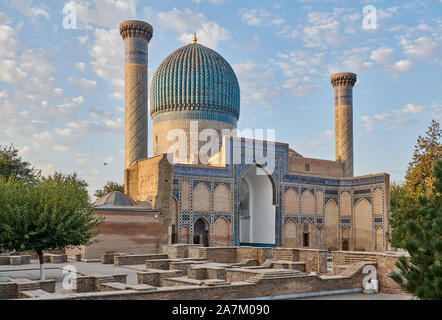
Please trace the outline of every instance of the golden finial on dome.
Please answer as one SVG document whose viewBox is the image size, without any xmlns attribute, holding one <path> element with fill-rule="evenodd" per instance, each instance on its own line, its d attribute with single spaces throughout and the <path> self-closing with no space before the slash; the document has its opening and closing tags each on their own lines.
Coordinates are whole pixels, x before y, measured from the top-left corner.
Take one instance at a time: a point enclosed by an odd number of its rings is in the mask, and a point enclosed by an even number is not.
<svg viewBox="0 0 442 320">
<path fill-rule="evenodd" d="M 197 43 L 197 37 L 195 32 L 194 34 L 193 43 Z"/>
</svg>

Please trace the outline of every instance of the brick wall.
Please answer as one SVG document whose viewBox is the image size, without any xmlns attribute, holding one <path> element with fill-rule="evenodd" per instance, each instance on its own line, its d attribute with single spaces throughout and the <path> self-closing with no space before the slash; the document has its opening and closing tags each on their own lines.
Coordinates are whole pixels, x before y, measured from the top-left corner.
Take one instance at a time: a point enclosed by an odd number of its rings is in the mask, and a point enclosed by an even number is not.
<svg viewBox="0 0 442 320">
<path fill-rule="evenodd" d="M 206 252 L 206 257 L 205 257 L 208 261 L 222 263 L 234 263 L 237 261 L 236 258 L 236 252 L 237 248 L 235 247 L 207 247 L 209 248 L 204 248 Z"/>
<path fill-rule="evenodd" d="M 273 254 L 273 248 L 260 247 L 250 247 L 242 246 L 236 248 L 236 262 L 239 263 L 244 260 L 248 259 L 252 259 L 257 260 L 259 265 L 263 264 L 267 259 L 271 259 Z"/>
<path fill-rule="evenodd" d="M 110 282 L 114 282 L 127 283 L 127 274 L 116 274 L 118 275 L 95 276 L 80 276 L 74 279 L 73 291 L 77 293 L 82 293 L 100 291 L 100 283 Z"/>
<path fill-rule="evenodd" d="M 366 274 L 362 274 L 362 269 L 365 264 L 361 264 L 359 268 L 353 272 L 351 276 L 344 277 L 340 276 L 330 276 L 324 277 L 312 275 L 291 278 L 287 277 L 268 279 L 262 279 L 256 283 L 232 283 L 227 285 L 209 286 L 188 286 L 168 288 L 167 287 L 152 291 L 145 292 L 123 291 L 100 293 L 89 293 L 78 295 L 58 296 L 54 299 L 95 300 L 93 299 L 128 300 L 196 300 L 236 299 L 284 295 L 323 291 L 341 290 L 346 289 L 362 288 L 362 282 Z"/>
<path fill-rule="evenodd" d="M 3 283 L 0 283 L 0 299 L 17 298 L 18 298 L 18 293 L 17 284 L 12 282 L 7 282 Z"/>
<path fill-rule="evenodd" d="M 40 280 L 36 282 L 40 283 L 39 284 L 40 288 L 41 289 L 45 291 L 51 293 L 55 293 L 56 285 L 56 280 Z"/>
<path fill-rule="evenodd" d="M 386 252 L 382 253 L 376 252 L 365 252 L 343 251 L 332 251 L 333 262 L 333 266 L 347 265 L 351 262 L 362 261 L 367 261 L 376 262 L 377 266 L 377 276 L 379 283 L 379 289 L 381 293 L 399 294 L 403 294 L 403 292 L 397 284 L 388 276 L 392 271 L 397 270 L 395 264 L 401 256 L 409 257 L 407 253 Z"/>
<path fill-rule="evenodd" d="M 80 276 L 75 279 L 73 279 L 74 283 L 73 285 L 74 291 L 75 292 L 79 293 L 90 292 L 94 292 L 95 290 L 95 277 L 91 276 Z"/>
<path fill-rule="evenodd" d="M 168 216 L 169 214 L 170 198 L 172 194 L 173 180 L 173 166 L 167 161 L 167 155 L 163 154 L 155 157 L 138 161 L 132 164 L 129 169 L 125 170 L 125 193 L 127 194 L 136 201 L 141 201 L 152 200 L 152 209 L 159 209 L 163 215 Z"/>
<path fill-rule="evenodd" d="M 182 258 L 186 258 L 189 257 L 189 248 L 192 247 L 198 247 L 201 245 L 181 244 L 173 244 L 169 245 L 163 245 L 161 251 L 162 253 L 167 254 L 170 259 Z"/>
<path fill-rule="evenodd" d="M 94 259 L 100 259 L 101 255 L 110 251 L 117 252 L 123 252 L 133 254 L 140 254 L 159 253 L 160 245 L 168 243 L 168 227 L 165 223 L 165 217 L 158 211 L 113 211 L 97 210 L 93 213 L 106 219 L 97 227 L 101 232 L 98 236 L 94 238 L 97 242 L 93 243 L 85 248 L 82 253 L 83 258 Z"/>
<path fill-rule="evenodd" d="M 296 261 L 305 262 L 306 272 L 327 273 L 327 250 L 315 249 L 291 248 L 273 248 L 273 259 L 278 260 Z"/>
<path fill-rule="evenodd" d="M 299 252 L 299 261 L 306 263 L 306 272 L 327 273 L 327 250 L 311 249 L 297 249 Z"/>
<path fill-rule="evenodd" d="M 143 255 L 130 255 L 114 256 L 114 264 L 115 266 L 128 265 L 145 264 L 147 260 L 162 259 L 166 259 L 168 255 L 164 254 L 147 254 Z"/>
</svg>

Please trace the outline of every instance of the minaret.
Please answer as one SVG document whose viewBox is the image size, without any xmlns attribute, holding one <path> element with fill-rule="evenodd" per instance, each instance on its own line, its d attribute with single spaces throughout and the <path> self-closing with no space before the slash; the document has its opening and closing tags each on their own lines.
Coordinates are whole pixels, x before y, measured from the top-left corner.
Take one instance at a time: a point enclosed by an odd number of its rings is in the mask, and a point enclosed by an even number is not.
<svg viewBox="0 0 442 320">
<path fill-rule="evenodd" d="M 354 170 L 353 165 L 353 96 L 352 91 L 357 79 L 357 75 L 353 73 L 339 73 L 331 76 L 331 83 L 335 91 L 335 143 L 336 161 L 344 162 L 344 177 L 353 177 Z"/>
<path fill-rule="evenodd" d="M 147 94 L 148 90 L 147 86 L 148 74 L 148 44 L 152 37 L 153 33 L 153 29 L 151 25 L 142 21 L 129 20 L 131 21 L 125 21 L 120 24 L 120 34 L 124 40 L 126 49 L 125 54 L 125 170 L 134 162 L 148 157 L 148 105 Z"/>
</svg>

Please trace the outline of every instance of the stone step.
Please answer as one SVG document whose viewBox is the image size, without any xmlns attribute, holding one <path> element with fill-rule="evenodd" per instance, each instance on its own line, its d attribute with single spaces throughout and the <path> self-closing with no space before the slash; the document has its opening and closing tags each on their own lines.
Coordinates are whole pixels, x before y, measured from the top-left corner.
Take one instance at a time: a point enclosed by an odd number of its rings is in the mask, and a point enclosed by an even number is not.
<svg viewBox="0 0 442 320">
<path fill-rule="evenodd" d="M 352 264 L 358 262 L 364 261 L 369 262 L 377 262 L 377 259 L 374 257 L 372 257 L 364 255 L 350 255 L 344 257 L 344 263 L 347 264 Z"/>
<path fill-rule="evenodd" d="M 116 282 L 115 281 L 115 280 L 113 276 L 99 276 L 101 277 L 97 277 L 97 284 L 110 283 Z"/>
<path fill-rule="evenodd" d="M 20 296 L 23 298 L 41 298 L 50 297 L 54 295 L 41 289 L 36 289 L 34 290 L 30 290 L 22 292 L 21 292 Z"/>
<path fill-rule="evenodd" d="M 37 290 L 41 288 L 40 287 L 39 283 L 28 279 L 15 279 L 14 281 L 17 285 L 18 292 L 33 290 Z"/>
</svg>

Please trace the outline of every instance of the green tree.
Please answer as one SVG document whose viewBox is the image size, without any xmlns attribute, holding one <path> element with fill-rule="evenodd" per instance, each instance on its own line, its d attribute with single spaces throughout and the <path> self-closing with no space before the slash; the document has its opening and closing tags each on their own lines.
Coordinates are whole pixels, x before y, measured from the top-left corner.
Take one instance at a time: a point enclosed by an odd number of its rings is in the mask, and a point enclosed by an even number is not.
<svg viewBox="0 0 442 320">
<path fill-rule="evenodd" d="M 408 192 L 404 184 L 393 183 L 390 187 L 391 208 L 390 223 L 392 230 L 390 242 L 392 246 L 398 248 L 402 246 L 402 242 L 405 238 L 407 230 L 405 222 L 411 219 L 420 224 L 423 221 L 419 210 L 420 206 L 418 196 L 412 194 Z"/>
<path fill-rule="evenodd" d="M 111 181 L 107 181 L 103 189 L 96 190 L 94 194 L 97 200 L 101 198 L 101 197 L 111 192 L 116 191 L 124 192 L 124 186 L 123 184 L 119 184 L 115 182 Z"/>
<path fill-rule="evenodd" d="M 39 176 L 40 172 L 33 168 L 29 162 L 23 161 L 21 157 L 18 154 L 19 150 L 14 148 L 12 144 L 9 147 L 5 146 L 0 146 L 0 176 L 7 180 L 12 176 L 19 180 L 29 179 L 33 179 Z"/>
<path fill-rule="evenodd" d="M 434 167 L 434 185 L 431 197 L 421 197 L 419 200 L 419 213 L 423 221 L 419 223 L 415 220 L 411 219 L 406 222 L 406 234 L 402 247 L 408 251 L 410 255 L 409 260 L 402 256 L 396 264 L 399 270 L 391 273 L 390 277 L 397 283 L 407 292 L 416 296 L 420 299 L 430 300 L 442 300 L 442 196 L 442 161 L 438 161 Z"/>
<path fill-rule="evenodd" d="M 433 196 L 433 183 L 435 179 L 433 168 L 436 162 L 442 159 L 442 145 L 440 141 L 442 135 L 442 131 L 438 122 L 432 119 L 432 123 L 428 129 L 424 137 L 420 136 L 418 137 L 414 152 L 405 177 L 405 187 L 410 194 L 418 196 L 426 196 L 430 198 Z"/>
<path fill-rule="evenodd" d="M 419 136 L 414 151 L 413 156 L 406 173 L 404 184 L 392 184 L 390 191 L 391 206 L 390 224 L 392 229 L 391 240 L 392 247 L 401 247 L 401 242 L 405 239 L 406 233 L 406 221 L 413 219 L 416 223 L 421 224 L 422 220 L 419 209 L 419 198 L 424 196 L 430 199 L 433 197 L 433 189 L 434 175 L 433 168 L 435 163 L 442 159 L 442 145 L 440 140 L 442 135 L 442 131 L 438 122 L 433 120 L 424 137 Z"/>
<path fill-rule="evenodd" d="M 56 173 L 54 175 L 29 182 L 17 180 L 12 177 L 8 180 L 0 177 L 0 247 L 4 249 L 21 251 L 32 250 L 36 252 L 40 260 L 41 279 L 45 279 L 44 270 L 43 251 L 50 249 L 63 249 L 67 247 L 75 247 L 89 244 L 98 233 L 95 229 L 102 219 L 92 214 L 92 209 L 88 205 L 88 194 L 86 188 L 87 184 L 83 181 L 78 179 L 76 175 L 67 175 Z"/>
</svg>

